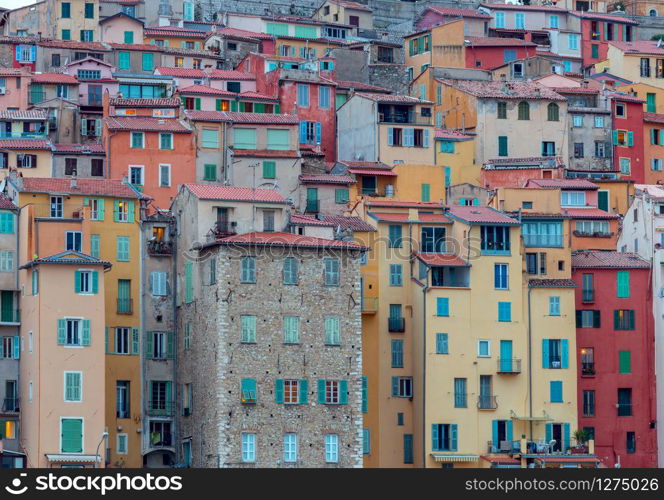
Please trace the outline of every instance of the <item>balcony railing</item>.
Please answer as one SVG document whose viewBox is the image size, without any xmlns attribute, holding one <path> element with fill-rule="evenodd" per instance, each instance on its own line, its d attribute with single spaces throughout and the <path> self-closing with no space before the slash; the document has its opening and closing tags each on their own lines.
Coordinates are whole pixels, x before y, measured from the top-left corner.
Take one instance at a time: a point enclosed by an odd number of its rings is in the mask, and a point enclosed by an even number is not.
<svg viewBox="0 0 664 500">
<path fill-rule="evenodd" d="M 378 298 L 374 297 L 362 297 L 361 299 L 362 313 L 368 314 L 372 313 L 376 313 L 378 308 Z"/>
<path fill-rule="evenodd" d="M 6 413 L 15 413 L 19 411 L 19 398 L 4 398 L 3 402 L 2 411 Z"/>
<path fill-rule="evenodd" d="M 415 113 L 405 113 L 396 112 L 392 113 L 379 113 L 379 123 L 395 123 L 407 125 L 431 125 L 432 119 L 430 116 L 425 116 Z"/>
<path fill-rule="evenodd" d="M 116 418 L 130 418 L 130 414 L 129 409 L 116 409 Z"/>
<path fill-rule="evenodd" d="M 405 318 L 394 318 L 390 317 L 388 320 L 388 331 L 391 332 L 403 333 L 405 330 Z"/>
<path fill-rule="evenodd" d="M 147 411 L 149 415 L 154 416 L 170 416 L 174 415 L 175 409 L 175 402 L 157 401 L 149 400 L 148 407 Z"/>
<path fill-rule="evenodd" d="M 497 443 L 490 441 L 487 442 L 487 453 L 511 453 L 519 451 L 519 441 L 514 441 L 504 440 Z"/>
<path fill-rule="evenodd" d="M 527 247 L 562 247 L 562 235 L 552 235 L 528 234 L 523 236 L 524 240 L 524 245 Z"/>
<path fill-rule="evenodd" d="M 630 403 L 616 403 L 617 411 L 618 416 L 632 416 L 632 404 Z"/>
<path fill-rule="evenodd" d="M 586 362 L 582 362 L 581 365 L 581 375 L 584 376 L 595 376 L 595 367 L 594 363 Z"/>
<path fill-rule="evenodd" d="M 117 314 L 133 314 L 133 299 L 129 298 L 117 298 Z"/>
<path fill-rule="evenodd" d="M 316 200 L 308 199 L 306 201 L 306 207 L 305 212 L 312 213 L 319 213 L 320 200 Z"/>
<path fill-rule="evenodd" d="M 3 310 L 0 314 L 0 324 L 11 324 L 13 325 L 20 324 L 20 309 L 13 309 L 9 310 Z"/>
<path fill-rule="evenodd" d="M 151 448 L 172 447 L 172 434 L 170 433 L 159 432 L 149 433 L 149 445 Z"/>
<path fill-rule="evenodd" d="M 521 373 L 521 359 L 509 358 L 499 358 L 497 363 L 498 365 L 497 373 L 512 374 L 516 374 Z"/>
<path fill-rule="evenodd" d="M 148 241 L 147 246 L 147 250 L 150 255 L 173 255 L 173 241 Z"/>
<path fill-rule="evenodd" d="M 0 131 L 0 138 L 43 138 L 47 137 L 47 133 L 44 131 L 38 131 L 18 132 L 4 131 Z"/>
<path fill-rule="evenodd" d="M 236 227 L 235 223 L 231 222 L 219 222 L 219 221 L 214 224 L 212 230 L 214 234 L 217 239 L 226 237 L 231 236 L 236 234 Z"/>
<path fill-rule="evenodd" d="M 497 396 L 491 395 L 479 395 L 478 398 L 477 408 L 484 410 L 490 410 L 497 409 L 498 406 L 497 401 Z"/>
</svg>

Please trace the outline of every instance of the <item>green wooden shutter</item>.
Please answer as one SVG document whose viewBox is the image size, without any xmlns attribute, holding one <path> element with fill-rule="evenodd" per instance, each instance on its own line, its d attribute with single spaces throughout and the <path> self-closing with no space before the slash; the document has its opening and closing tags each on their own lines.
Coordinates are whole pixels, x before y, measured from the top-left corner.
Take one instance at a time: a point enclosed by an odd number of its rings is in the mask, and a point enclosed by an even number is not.
<svg viewBox="0 0 664 500">
<path fill-rule="evenodd" d="M 429 202 L 430 200 L 430 184 L 422 184 L 421 187 L 421 201 L 424 202 Z"/>
<path fill-rule="evenodd" d="M 630 271 L 617 271 L 616 275 L 617 281 L 617 298 L 630 298 Z"/>
<path fill-rule="evenodd" d="M 190 304 L 193 300 L 193 288 L 192 279 L 193 267 L 193 263 L 187 262 L 185 265 L 185 302 Z"/>
<path fill-rule="evenodd" d="M 18 336 L 14 336 L 13 339 L 13 349 L 12 356 L 13 354 L 13 359 L 20 359 L 20 337 Z"/>
<path fill-rule="evenodd" d="M 93 271 L 95 272 L 92 272 L 92 293 L 96 294 L 98 293 L 99 279 L 99 274 L 97 271 Z"/>
<path fill-rule="evenodd" d="M 326 399 L 325 394 L 326 383 L 325 379 L 318 379 L 317 383 L 317 387 L 318 403 L 320 404 L 324 404 L 326 403 Z"/>
<path fill-rule="evenodd" d="M 631 373 L 631 351 L 619 351 L 619 373 L 623 374 L 627 374 Z"/>
<path fill-rule="evenodd" d="M 136 328 L 132 328 L 132 354 L 139 354 L 139 330 Z"/>
<path fill-rule="evenodd" d="M 57 326 L 57 344 L 60 345 L 64 345 L 66 342 L 66 320 L 64 319 L 58 319 Z"/>
<path fill-rule="evenodd" d="M 166 333 L 167 341 L 167 358 L 170 359 L 174 359 L 175 353 L 175 336 L 174 332 L 168 332 Z"/>
<path fill-rule="evenodd" d="M 75 271 L 75 293 L 80 293 L 81 291 L 80 287 L 81 277 L 81 272 L 79 271 Z"/>
<path fill-rule="evenodd" d="M 458 449 L 458 429 L 457 424 L 451 424 L 450 426 L 451 442 L 450 447 L 450 451 L 457 451 Z"/>
<path fill-rule="evenodd" d="M 82 345 L 87 346 L 91 345 L 90 344 L 91 339 L 90 326 L 90 320 L 85 318 L 82 322 Z"/>
<path fill-rule="evenodd" d="M 275 382 L 275 402 L 279 404 L 283 403 L 284 399 L 284 383 L 283 379 L 276 379 Z"/>
<path fill-rule="evenodd" d="M 83 423 L 82 419 L 61 419 L 61 453 L 81 453 L 83 449 L 82 439 L 83 435 Z"/>
<path fill-rule="evenodd" d="M 263 178 L 269 179 L 273 179 L 276 178 L 276 162 L 274 161 L 263 161 L 263 170 L 262 174 Z"/>
<path fill-rule="evenodd" d="M 301 379 L 299 382 L 299 404 L 307 404 L 308 402 L 308 380 L 306 379 Z"/>
<path fill-rule="evenodd" d="M 145 344 L 145 354 L 146 358 L 152 359 L 154 357 L 153 346 L 153 340 L 154 332 L 150 331 L 146 333 Z"/>
<path fill-rule="evenodd" d="M 128 213 L 127 222 L 132 223 L 135 221 L 135 217 L 134 202 L 132 201 L 128 201 L 127 204 Z"/>
<path fill-rule="evenodd" d="M 630 147 L 634 145 L 634 135 L 632 131 L 628 131 L 627 134 L 627 145 Z"/>
<path fill-rule="evenodd" d="M 339 383 L 339 404 L 345 405 L 348 404 L 348 384 L 347 380 L 340 380 Z"/>
</svg>

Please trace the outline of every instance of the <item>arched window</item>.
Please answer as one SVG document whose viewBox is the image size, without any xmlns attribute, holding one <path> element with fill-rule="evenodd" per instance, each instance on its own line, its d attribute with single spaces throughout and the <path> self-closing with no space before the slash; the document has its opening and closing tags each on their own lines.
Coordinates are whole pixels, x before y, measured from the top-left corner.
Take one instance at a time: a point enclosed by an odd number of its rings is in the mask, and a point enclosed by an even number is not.
<svg viewBox="0 0 664 500">
<path fill-rule="evenodd" d="M 658 15 L 657 10 L 653 9 L 650 9 L 649 12 L 649 16 L 652 17 L 657 17 Z"/>
<path fill-rule="evenodd" d="M 518 108 L 518 119 L 521 120 L 528 120 L 530 119 L 529 112 L 529 103 L 525 101 L 523 101 L 519 103 Z"/>
<path fill-rule="evenodd" d="M 548 114 L 548 121 L 559 121 L 559 106 L 555 103 L 550 103 L 548 106 L 547 110 Z"/>
</svg>

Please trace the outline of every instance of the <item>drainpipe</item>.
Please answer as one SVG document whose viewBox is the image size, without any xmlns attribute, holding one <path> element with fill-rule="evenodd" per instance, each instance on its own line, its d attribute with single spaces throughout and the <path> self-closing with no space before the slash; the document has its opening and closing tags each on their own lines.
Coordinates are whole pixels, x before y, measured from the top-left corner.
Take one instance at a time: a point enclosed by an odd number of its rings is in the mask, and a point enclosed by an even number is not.
<svg viewBox="0 0 664 500">
<path fill-rule="evenodd" d="M 168 227 L 170 232 L 169 237 L 172 242 L 172 275 L 171 280 L 173 320 L 174 342 L 176 346 L 179 345 L 178 326 L 177 289 L 176 283 L 177 277 L 177 257 L 178 253 L 177 244 L 178 240 L 177 235 L 177 219 L 169 223 Z M 175 458 L 177 464 L 181 462 L 178 456 L 181 449 L 176 443 L 178 443 L 179 430 L 177 422 L 179 416 L 177 410 L 174 416 L 172 432 L 172 443 L 175 448 Z M 173 359 L 173 378 L 175 389 L 175 393 L 177 396 L 178 362 L 177 350 L 176 348 Z M 192 442 L 190 446 L 194 446 Z"/>
<path fill-rule="evenodd" d="M 530 286 L 528 289 L 528 390 L 529 412 L 529 437 L 532 442 L 533 430 L 533 425 L 532 418 L 533 414 L 532 393 L 532 322 L 531 295 L 532 289 Z"/>
<path fill-rule="evenodd" d="M 422 314 L 423 324 L 422 328 L 423 330 L 423 345 L 422 378 L 422 453 L 422 467 L 425 467 L 426 459 L 426 438 L 425 440 L 426 432 L 426 403 L 425 405 L 426 399 L 425 395 L 426 387 L 426 374 L 427 332 L 426 324 L 427 314 L 427 294 L 429 287 L 427 275 L 427 283 L 422 290 L 423 294 L 423 310 Z"/>
</svg>

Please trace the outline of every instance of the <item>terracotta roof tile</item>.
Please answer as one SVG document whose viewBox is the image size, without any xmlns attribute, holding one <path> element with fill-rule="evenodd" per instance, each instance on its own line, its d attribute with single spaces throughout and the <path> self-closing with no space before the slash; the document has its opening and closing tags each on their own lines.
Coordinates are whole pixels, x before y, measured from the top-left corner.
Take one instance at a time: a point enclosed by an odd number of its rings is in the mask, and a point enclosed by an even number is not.
<svg viewBox="0 0 664 500">
<path fill-rule="evenodd" d="M 509 225 L 519 225 L 518 221 L 488 206 L 459 206 L 456 205 L 448 207 L 448 213 L 453 217 L 469 224 L 486 224 Z"/>
<path fill-rule="evenodd" d="M 484 163 L 482 168 L 487 170 L 498 169 L 515 169 L 552 168 L 560 168 L 564 166 L 562 159 L 559 155 L 554 157 L 538 157 L 516 158 L 503 158 L 489 159 Z"/>
<path fill-rule="evenodd" d="M 194 184 L 185 184 L 184 186 L 197 197 L 201 199 L 215 200 L 234 201 L 260 202 L 269 203 L 287 204 L 286 200 L 277 190 L 260 188 L 254 189 L 246 187 L 229 186 Z"/>
<path fill-rule="evenodd" d="M 280 102 L 278 98 L 257 92 L 251 91 L 246 91 L 237 95 L 242 99 L 257 100 L 263 101 L 267 101 L 275 103 L 279 103 Z"/>
<path fill-rule="evenodd" d="M 111 50 L 108 46 L 100 42 L 83 42 L 71 40 L 44 40 L 36 44 L 40 46 L 47 47 L 69 49 L 81 49 L 99 52 L 100 51 L 107 52 Z"/>
<path fill-rule="evenodd" d="M 73 144 L 69 144 L 59 143 L 54 145 L 54 153 L 79 154 L 93 154 L 97 155 L 101 154 L 104 155 L 105 151 L 103 145 L 99 143 Z"/>
<path fill-rule="evenodd" d="M 433 223 L 448 224 L 452 222 L 449 218 L 441 214 L 431 214 L 419 213 L 417 219 L 413 220 L 409 220 L 409 214 L 405 212 L 390 213 L 378 212 L 370 212 L 369 215 L 373 218 L 382 222 L 419 223 L 428 223 L 435 224 Z"/>
<path fill-rule="evenodd" d="M 429 6 L 428 9 L 435 12 L 445 16 L 460 17 L 468 18 L 491 19 L 491 16 L 476 10 L 468 9 L 451 8 L 447 8 L 439 6 Z"/>
<path fill-rule="evenodd" d="M 181 103 L 181 100 L 177 98 L 112 98 L 108 101 L 110 106 L 121 107 L 179 107 Z"/>
<path fill-rule="evenodd" d="M 324 248 L 337 249 L 360 250 L 367 249 L 365 247 L 353 242 L 348 242 L 337 240 L 333 240 L 282 232 L 275 232 L 269 233 L 257 232 L 243 234 L 228 237 L 217 241 L 216 244 L 251 246 L 269 246 L 288 247 L 311 248 Z"/>
<path fill-rule="evenodd" d="M 15 120 L 31 120 L 29 119 L 46 120 L 48 117 L 47 112 L 42 109 L 20 110 L 10 110 L 4 109 L 0 111 L 0 118 L 4 119 Z"/>
<path fill-rule="evenodd" d="M 527 182 L 525 187 L 537 187 L 545 189 L 554 189 L 577 190 L 596 190 L 600 188 L 597 185 L 585 179 L 532 179 Z"/>
<path fill-rule="evenodd" d="M 576 283 L 570 279 L 531 279 L 527 282 L 530 288 L 572 288 L 576 287 Z"/>
<path fill-rule="evenodd" d="M 197 111 L 189 110 L 185 112 L 188 117 L 195 121 L 215 121 L 239 123 L 265 124 L 286 125 L 295 125 L 299 123 L 296 115 L 261 113 L 245 113 L 235 112 L 213 111 Z"/>
<path fill-rule="evenodd" d="M 18 188 L 20 192 L 50 193 L 60 193 L 103 196 L 126 198 L 144 198 L 144 196 L 138 193 L 128 185 L 119 180 L 78 178 L 76 181 L 76 187 L 72 187 L 72 180 L 65 178 L 20 178 L 19 185 L 22 180 L 22 187 Z"/>
<path fill-rule="evenodd" d="M 640 23 L 622 15 L 617 15 L 605 14 L 589 12 L 585 12 L 569 11 L 569 14 L 576 17 L 594 20 L 608 21 L 613 22 L 625 24 L 637 25 Z"/>
<path fill-rule="evenodd" d="M 416 258 L 430 266 L 440 266 L 463 267 L 468 267 L 471 265 L 461 258 L 453 254 L 441 253 L 415 253 Z"/>
<path fill-rule="evenodd" d="M 132 131 L 162 132 L 185 133 L 189 133 L 192 131 L 180 121 L 176 119 L 164 119 L 148 117 L 133 116 L 129 117 L 125 116 L 111 116 L 104 119 L 109 130 Z"/>
<path fill-rule="evenodd" d="M 229 80 L 255 80 L 256 78 L 254 74 L 240 71 L 230 70 L 214 69 L 210 75 L 210 79 Z"/>
<path fill-rule="evenodd" d="M 385 93 L 390 93 L 392 90 L 382 87 L 361 82 L 344 80 L 336 80 L 338 88 L 345 89 L 354 89 L 357 91 L 361 91 Z"/>
<path fill-rule="evenodd" d="M 373 10 L 366 5 L 355 2 L 343 0 L 330 0 L 331 3 L 337 4 L 346 8 L 364 11 L 367 12 L 373 12 Z"/>
<path fill-rule="evenodd" d="M 101 260 L 77 251 L 70 250 L 50 256 L 35 259 L 26 263 L 19 268 L 24 269 L 33 267 L 39 264 L 54 264 L 77 265 L 100 265 L 108 268 L 112 267 L 110 262 Z"/>
<path fill-rule="evenodd" d="M 479 37 L 467 36 L 464 38 L 470 42 L 467 46 L 474 47 L 490 47 L 513 46 L 535 46 L 537 44 L 516 38 L 488 37 Z"/>
<path fill-rule="evenodd" d="M 201 85 L 191 85 L 186 87 L 177 89 L 177 92 L 181 94 L 188 94 L 205 95 L 220 96 L 235 97 L 239 94 L 225 90 L 213 88 L 209 86 Z"/>
<path fill-rule="evenodd" d="M 144 30 L 144 35 L 148 37 L 159 36 L 164 36 L 188 38 L 206 38 L 209 32 L 187 28 L 170 26 L 160 26 L 158 27 L 146 27 Z"/>
<path fill-rule="evenodd" d="M 510 81 L 506 82 L 496 81 L 481 81 L 459 80 L 454 81 L 450 80 L 442 80 L 448 85 L 461 91 L 480 98 L 521 99 L 541 99 L 548 100 L 565 101 L 565 98 L 547 87 L 535 82 Z"/>
<path fill-rule="evenodd" d="M 249 157 L 272 158 L 300 158 L 300 154 L 295 150 L 269 150 L 265 149 L 261 150 L 253 149 L 236 149 L 230 148 L 233 149 L 233 156 L 238 157 Z"/>
<path fill-rule="evenodd" d="M 363 97 L 379 103 L 390 103 L 413 104 L 425 103 L 429 105 L 430 101 L 422 100 L 415 97 L 403 95 L 384 94 L 378 93 L 363 92 L 359 92 L 354 95 Z"/>
<path fill-rule="evenodd" d="M 44 83 L 67 84 L 79 84 L 78 80 L 75 76 L 59 73 L 42 73 L 36 74 L 36 73 L 30 76 L 33 83 Z"/>
<path fill-rule="evenodd" d="M 356 182 L 352 177 L 345 175 L 321 174 L 314 175 L 312 174 L 303 174 L 299 176 L 300 182 L 304 184 L 345 184 L 343 185 L 351 184 Z"/>
<path fill-rule="evenodd" d="M 135 43 L 134 44 L 114 43 L 108 43 L 107 45 L 116 50 L 131 50 L 153 52 L 162 52 L 162 47 L 156 45 Z"/>
<path fill-rule="evenodd" d="M 393 167 L 381 162 L 361 161 L 348 161 L 344 160 L 338 162 L 350 168 L 367 169 L 392 170 Z"/>
<path fill-rule="evenodd" d="M 617 214 L 612 214 L 601 209 L 592 207 L 586 208 L 565 208 L 561 209 L 561 214 L 572 219 L 618 219 L 620 216 Z"/>
<path fill-rule="evenodd" d="M 290 218 L 290 222 L 292 225 L 315 226 L 332 227 L 335 225 L 333 223 L 322 220 L 316 217 L 312 216 L 297 214 L 292 214 Z"/>
<path fill-rule="evenodd" d="M 13 204 L 11 200 L 6 194 L 2 193 L 0 193 L 0 209 L 5 210 L 17 210 L 18 208 L 17 206 Z"/>
<path fill-rule="evenodd" d="M 376 228 L 369 224 L 359 217 L 355 216 L 336 216 L 328 215 L 323 217 L 326 222 L 333 223 L 335 227 L 338 227 L 342 230 L 351 229 L 349 230 L 360 232 L 375 232 Z"/>
<path fill-rule="evenodd" d="M 649 112 L 645 112 L 644 115 L 644 122 L 654 123 L 658 123 L 660 124 L 664 123 L 664 114 L 653 113 Z"/>
<path fill-rule="evenodd" d="M 432 202 L 401 201 L 399 200 L 368 200 L 366 204 L 370 207 L 384 207 L 407 208 L 442 209 L 443 207 L 442 203 Z"/>
<path fill-rule="evenodd" d="M 534 5 L 501 4 L 485 3 L 480 3 L 480 6 L 484 7 L 488 9 L 501 10 L 514 10 L 527 12 L 528 11 L 538 11 L 560 13 L 564 13 L 569 12 L 565 9 L 552 6 Z"/>
<path fill-rule="evenodd" d="M 447 129 L 436 129 L 434 137 L 435 139 L 454 140 L 460 140 L 473 139 L 473 136 L 469 135 L 457 130 Z"/>
<path fill-rule="evenodd" d="M 12 150 L 16 149 L 27 150 L 52 150 L 52 145 L 50 141 L 45 139 L 39 139 L 21 138 L 17 139 L 5 138 L 0 138 L 0 149 L 8 149 Z"/>
<path fill-rule="evenodd" d="M 226 27 L 222 28 L 218 28 L 214 33 L 220 35 L 224 37 L 245 39 L 268 40 L 275 38 L 274 35 L 269 34 L 250 31 L 237 28 Z"/>
<path fill-rule="evenodd" d="M 185 68 L 160 66 L 155 69 L 155 74 L 157 73 L 164 76 L 168 76 L 184 78 L 204 78 L 208 76 L 202 69 Z"/>
<path fill-rule="evenodd" d="M 641 268 L 646 269 L 650 267 L 650 263 L 634 253 L 611 251 L 580 251 L 572 253 L 572 268 Z"/>
<path fill-rule="evenodd" d="M 368 169 L 348 168 L 348 172 L 355 175 L 359 175 L 382 176 L 390 176 L 390 177 L 399 175 L 395 172 L 390 170 L 374 169 Z"/>
</svg>

